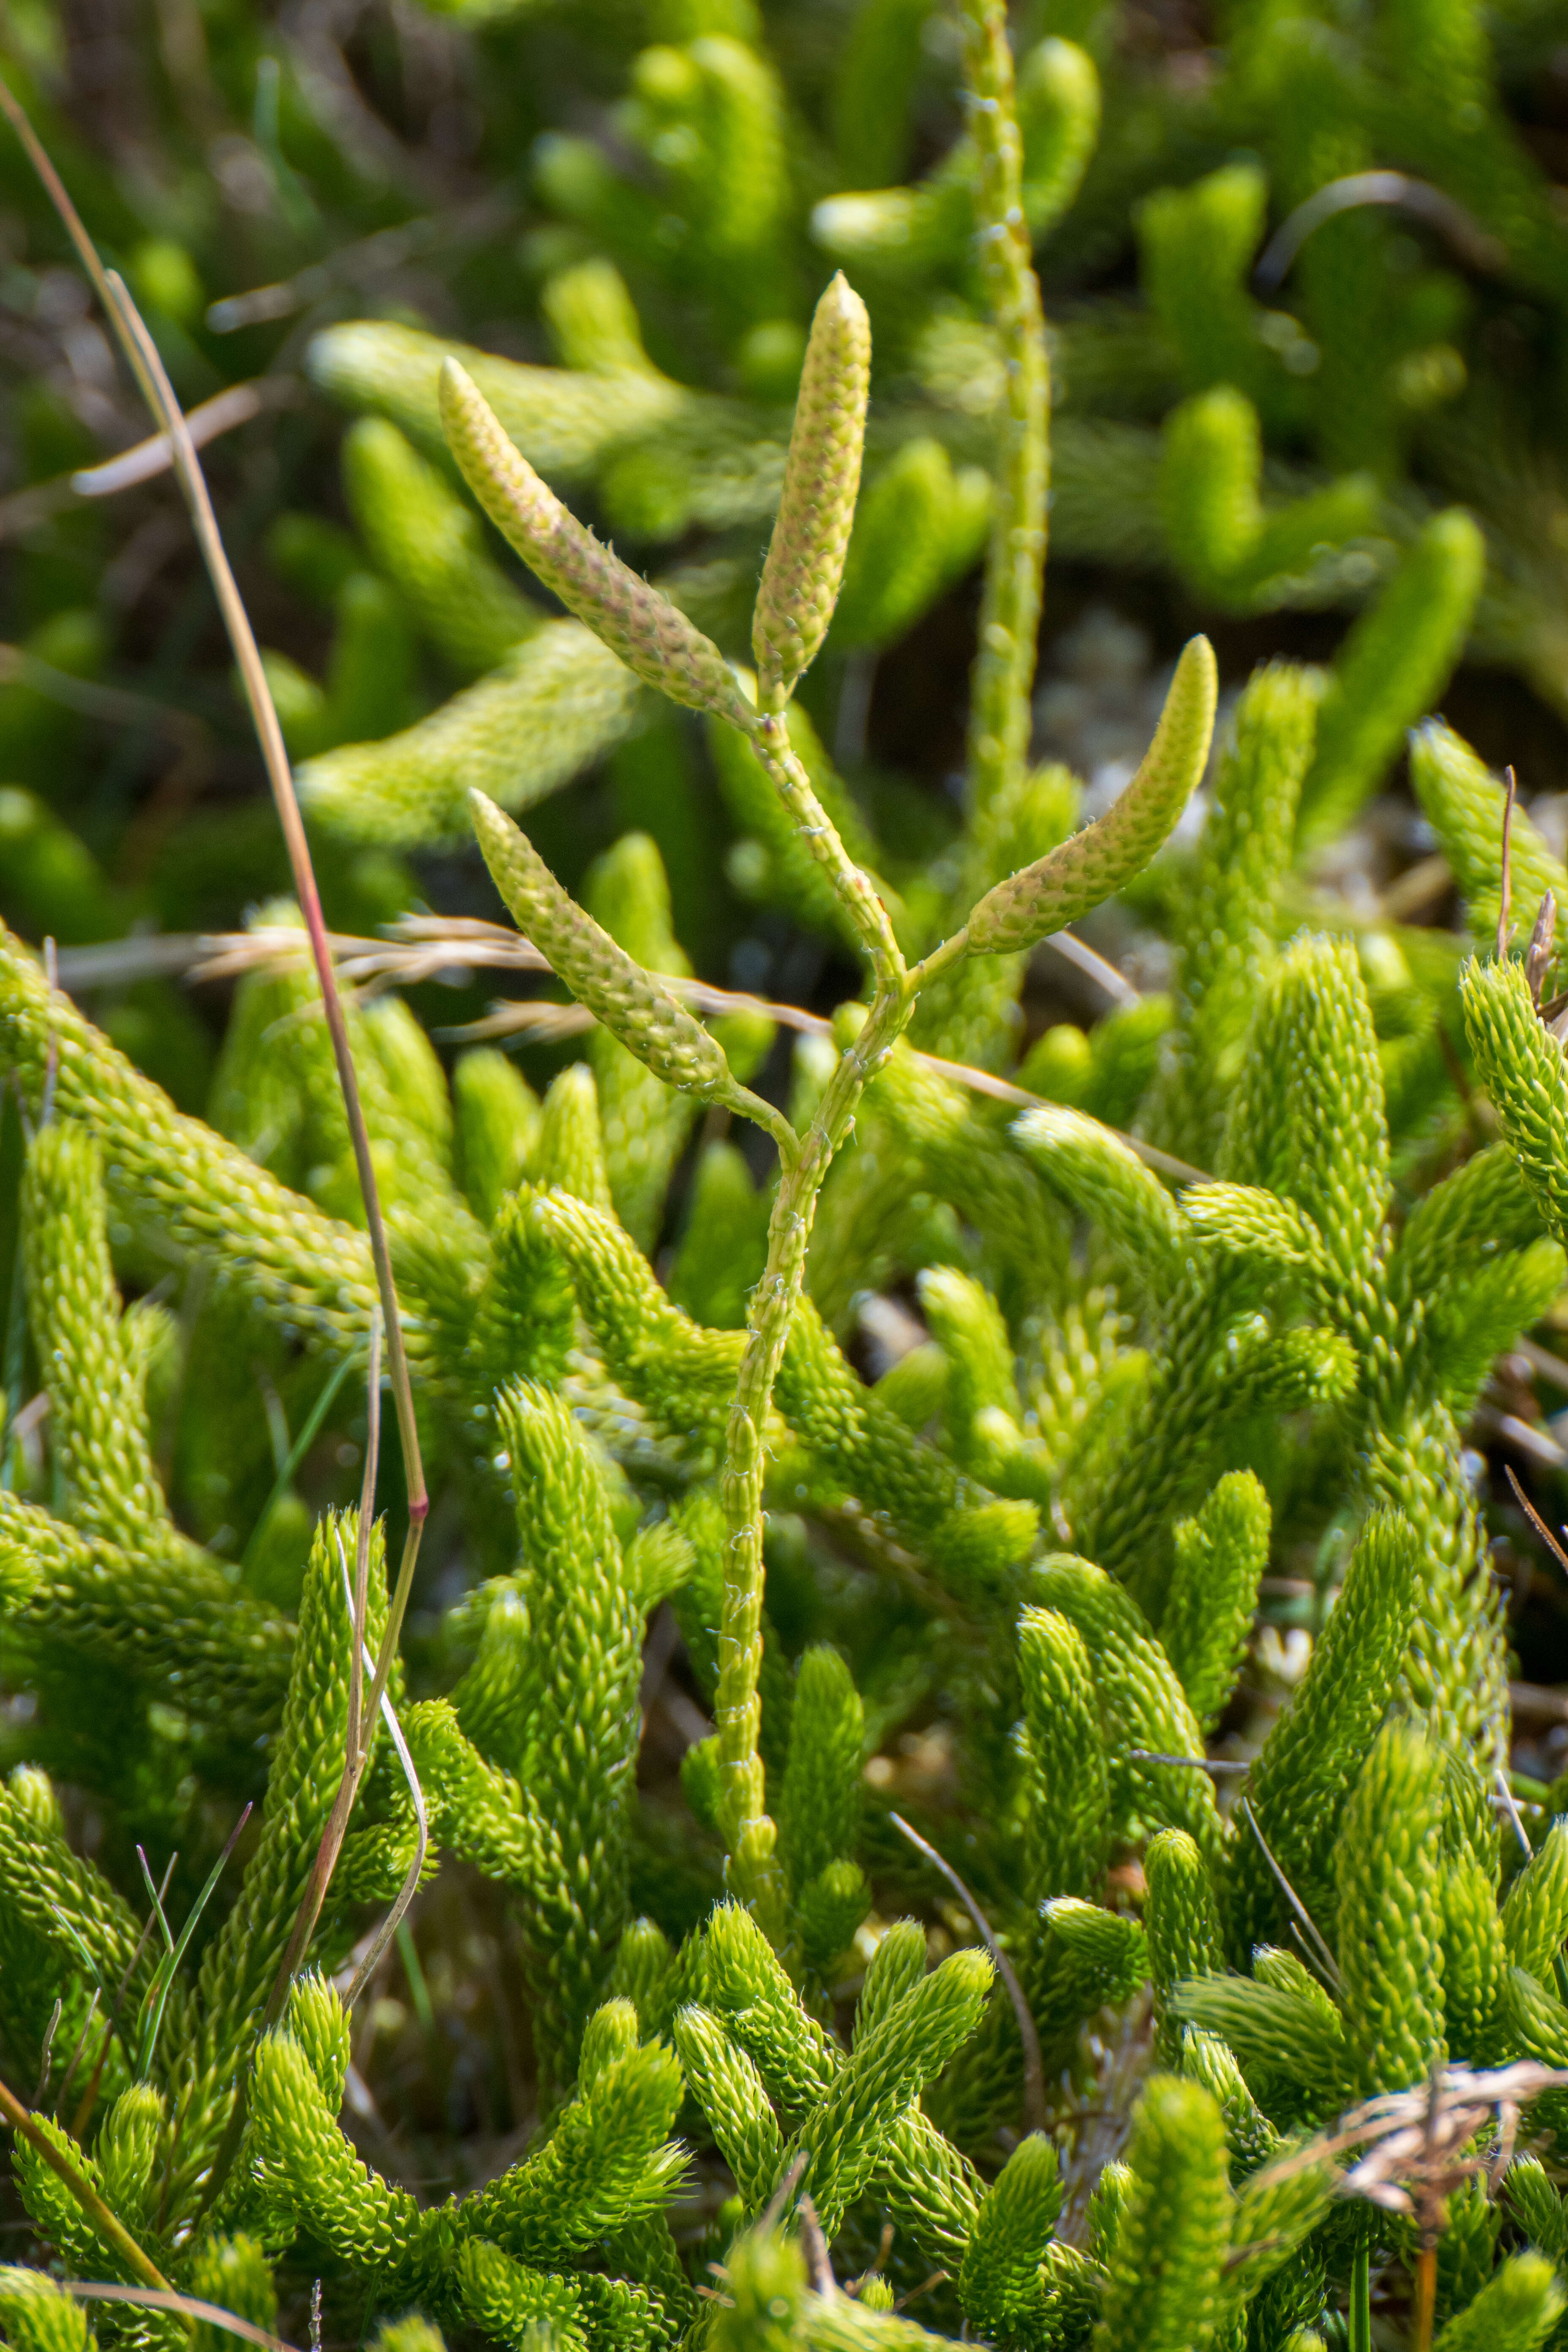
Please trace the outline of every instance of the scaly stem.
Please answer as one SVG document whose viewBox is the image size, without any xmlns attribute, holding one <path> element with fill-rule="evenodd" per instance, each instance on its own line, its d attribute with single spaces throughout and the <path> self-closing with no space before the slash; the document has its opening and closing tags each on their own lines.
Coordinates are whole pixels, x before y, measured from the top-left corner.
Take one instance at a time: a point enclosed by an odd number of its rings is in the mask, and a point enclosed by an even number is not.
<svg viewBox="0 0 1568 2352">
<path fill-rule="evenodd" d="M 963 0 L 969 126 L 977 153 L 977 245 L 993 322 L 1000 343 L 1006 387 L 995 473 L 995 511 L 986 564 L 968 733 L 967 772 L 971 814 L 976 814 L 1021 777 L 1027 759 L 1046 538 L 1049 380 L 1042 310 L 1021 198 L 1022 146 L 1015 106 L 1013 61 L 1007 37 L 1005 0 Z"/>
<path fill-rule="evenodd" d="M 803 1140 L 774 1115 L 768 1122 L 781 1147 L 781 1174 L 770 1219 L 766 1268 L 752 1297 L 746 1343 L 729 1417 L 723 1490 L 728 1541 L 720 1634 L 716 1719 L 725 1829 L 735 1890 L 753 1905 L 773 1941 L 783 1937 L 783 1908 L 759 1748 L 765 1430 L 773 1390 L 802 1288 L 806 1252 L 819 1192 L 866 1084 L 909 1019 L 915 998 L 885 909 L 868 877 L 852 863 L 791 747 L 783 717 L 764 712 L 752 737 L 759 758 L 856 923 L 876 977 L 876 996 L 858 1038 L 840 1058 Z"/>
<path fill-rule="evenodd" d="M 888 913 L 869 877 L 849 857 L 790 741 L 785 718 L 780 713 L 767 710 L 757 717 L 752 731 L 752 749 L 795 821 L 807 849 L 823 867 L 860 936 L 880 991 L 903 985 L 904 966 Z"/>
<path fill-rule="evenodd" d="M 835 1066 L 816 1116 L 795 1156 L 784 1163 L 770 1220 L 765 1271 L 752 1296 L 744 1351 L 729 1417 L 723 1496 L 729 1536 L 720 1634 L 716 1716 L 726 1832 L 735 1891 L 754 1904 L 765 1930 L 776 1942 L 784 1927 L 772 1822 L 766 1814 L 763 1767 L 758 1748 L 762 1643 L 764 1434 L 772 1392 L 802 1286 L 806 1254 L 816 1202 L 834 1154 L 846 1138 L 865 1085 L 908 1022 L 915 998 L 900 978 L 889 990 L 879 992 L 858 1039 Z"/>
</svg>

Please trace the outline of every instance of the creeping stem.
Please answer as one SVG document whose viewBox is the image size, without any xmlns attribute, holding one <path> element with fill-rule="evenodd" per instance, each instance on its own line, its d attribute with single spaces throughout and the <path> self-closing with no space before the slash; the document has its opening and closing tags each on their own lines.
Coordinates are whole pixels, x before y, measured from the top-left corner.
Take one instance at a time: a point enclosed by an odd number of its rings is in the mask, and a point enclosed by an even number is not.
<svg viewBox="0 0 1568 2352">
<path fill-rule="evenodd" d="M 977 653 L 972 678 L 967 769 L 971 810 L 978 813 L 1022 775 L 1027 759 L 1045 548 L 1048 460 L 1049 375 L 1042 310 L 1022 201 L 1022 145 L 1014 100 L 1014 68 L 1007 35 L 1005 0 L 962 0 L 969 125 L 977 157 L 976 209 L 979 256 L 991 318 L 1000 346 L 1005 384 L 994 468 L 994 516 L 984 575 Z"/>
</svg>

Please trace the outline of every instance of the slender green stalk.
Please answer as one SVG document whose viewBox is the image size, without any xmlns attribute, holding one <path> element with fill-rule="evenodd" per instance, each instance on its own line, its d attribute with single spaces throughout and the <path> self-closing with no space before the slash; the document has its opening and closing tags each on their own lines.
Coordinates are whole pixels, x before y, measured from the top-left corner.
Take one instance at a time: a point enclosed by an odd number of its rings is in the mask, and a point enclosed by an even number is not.
<svg viewBox="0 0 1568 2352">
<path fill-rule="evenodd" d="M 806 1135 L 784 1160 L 770 1220 L 766 1269 L 752 1296 L 745 1347 L 729 1417 L 723 1496 L 729 1537 L 720 1633 L 716 1717 L 728 1838 L 738 1891 L 755 1904 L 771 1936 L 782 1927 L 774 1826 L 765 1813 L 763 1768 L 758 1748 L 763 1583 L 763 1513 L 765 1425 L 774 1381 L 802 1286 L 806 1253 L 818 1195 L 835 1153 L 845 1139 L 865 1085 L 909 1020 L 915 997 L 904 983 L 900 968 L 892 986 L 879 991 L 859 1035 L 837 1063 Z"/>
<path fill-rule="evenodd" d="M 751 1301 L 745 1349 L 729 1417 L 723 1492 L 729 1539 L 720 1633 L 716 1718 L 727 1834 L 738 1891 L 755 1903 L 771 1935 L 782 1929 L 774 1828 L 765 1811 L 763 1772 L 759 1750 L 764 1434 L 772 1392 L 799 1297 L 817 1198 L 835 1153 L 846 1137 L 866 1083 L 907 1023 L 916 999 L 885 910 L 866 874 L 854 866 L 790 747 L 783 719 L 764 714 L 756 722 L 753 738 L 759 756 L 858 926 L 876 976 L 876 993 L 862 1032 L 838 1061 L 805 1138 L 780 1136 L 781 1173 L 770 1219 L 766 1266 Z"/>
<path fill-rule="evenodd" d="M 758 757 L 792 815 L 810 853 L 823 867 L 867 948 L 879 991 L 903 985 L 904 966 L 888 913 L 869 877 L 849 857 L 789 740 L 786 720 L 780 713 L 763 713 L 752 722 L 752 740 Z"/>
<path fill-rule="evenodd" d="M 1027 758 L 1047 526 L 1049 374 L 1042 310 L 1022 201 L 1022 145 L 1015 103 L 1014 69 L 1004 0 L 962 0 L 970 130 L 977 155 L 977 244 L 993 324 L 1000 343 L 1005 388 L 994 482 L 995 511 L 985 572 L 969 720 L 967 774 L 971 808 L 979 811 L 1021 775 Z"/>
<path fill-rule="evenodd" d="M 1370 2231 L 1364 2224 L 1358 2237 L 1352 2259 L 1348 2313 L 1349 2352 L 1372 2352 L 1370 2305 Z"/>
</svg>

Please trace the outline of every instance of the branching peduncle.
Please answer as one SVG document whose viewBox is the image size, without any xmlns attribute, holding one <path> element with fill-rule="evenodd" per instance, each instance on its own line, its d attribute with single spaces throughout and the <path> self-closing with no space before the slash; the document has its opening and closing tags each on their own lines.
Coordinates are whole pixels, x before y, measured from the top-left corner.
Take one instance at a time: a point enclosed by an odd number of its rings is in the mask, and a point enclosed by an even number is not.
<svg viewBox="0 0 1568 2352">
<path fill-rule="evenodd" d="M 749 730 L 755 752 L 856 926 L 872 970 L 874 995 L 861 1031 L 839 1060 L 795 1157 L 784 1156 L 770 1223 L 766 1268 L 751 1303 L 747 1343 L 729 1421 L 723 1493 L 729 1536 L 715 1712 L 726 1832 L 737 1892 L 754 1904 L 774 1941 L 782 1940 L 781 1892 L 759 1749 L 765 1428 L 772 1392 L 801 1291 L 816 1204 L 834 1156 L 848 1135 L 862 1091 L 907 1025 L 922 986 L 969 951 L 963 930 L 942 942 L 913 972 L 907 971 L 886 910 L 869 877 L 851 861 L 793 751 L 776 689 Z M 971 805 L 982 806 L 1020 772 L 1026 758 L 1045 542 L 1048 383 L 1040 302 L 1021 205 L 1021 147 L 1003 0 L 964 0 L 968 96 L 979 158 L 978 234 L 991 309 L 1006 360 L 1007 397 L 997 462 L 997 513 L 987 559 L 979 648 L 973 676 L 969 755 Z M 791 458 L 806 445 L 808 364 Z M 774 545 L 784 538 L 793 483 L 787 478 Z"/>
<path fill-rule="evenodd" d="M 773 1390 L 800 1296 L 816 1205 L 834 1156 L 847 1136 L 862 1093 L 910 1018 L 916 999 L 882 906 L 867 877 L 854 866 L 791 754 L 791 774 L 763 737 L 764 719 L 758 729 L 759 749 L 857 920 L 876 975 L 876 992 L 860 1034 L 839 1058 L 805 1135 L 784 1155 L 770 1218 L 766 1265 L 752 1298 L 745 1347 L 728 1423 L 723 1491 L 728 1542 L 720 1634 L 716 1720 L 726 1832 L 736 1890 L 754 1905 L 773 1940 L 783 1941 L 782 1904 L 773 1826 L 765 1811 L 763 1763 L 759 1753 L 765 1430 Z"/>
<path fill-rule="evenodd" d="M 750 731 L 756 754 L 797 825 L 803 842 L 826 875 L 858 932 L 880 992 L 903 987 L 904 965 L 887 911 L 870 878 L 850 858 L 789 741 L 786 721 L 781 713 L 764 712 L 757 716 Z"/>
<path fill-rule="evenodd" d="M 728 1417 L 723 1486 L 727 1542 L 719 1631 L 716 1721 L 719 1807 L 734 1889 L 753 1909 L 776 1947 L 786 1944 L 783 1885 L 760 1749 L 765 1445 L 772 1395 L 801 1294 L 817 1200 L 835 1155 L 848 1137 L 862 1093 L 907 1026 L 922 987 L 967 955 L 1025 950 L 1096 906 L 1146 864 L 1178 818 L 1206 759 L 1215 706 L 1214 656 L 1201 638 L 1184 653 L 1151 752 L 1111 812 L 983 895 L 963 927 L 910 971 L 874 881 L 851 857 L 790 741 L 789 696 L 824 642 L 838 594 L 854 514 L 869 382 L 870 331 L 864 305 L 840 275 L 825 289 L 813 321 L 776 519 L 752 618 L 757 690 L 751 700 L 718 647 L 659 593 L 584 529 L 521 455 L 471 379 L 453 359 L 444 362 L 438 393 L 447 445 L 488 513 L 541 579 L 637 674 L 676 701 L 711 712 L 742 735 L 848 916 L 869 967 L 871 988 L 858 1033 L 838 1059 L 805 1134 L 737 1081 L 718 1038 L 570 898 L 518 827 L 480 792 L 469 794 L 475 828 L 494 879 L 520 928 L 586 1009 L 666 1084 L 753 1119 L 775 1139 L 781 1160 L 763 1275 L 752 1294 L 746 1339 Z M 982 641 L 974 672 L 973 799 L 981 806 L 1021 773 L 1026 754 L 1043 548 L 1047 403 L 1040 310 L 1019 204 L 1020 150 L 1003 11 L 990 0 L 970 0 L 972 101 L 981 157 L 979 231 L 996 324 L 1009 356 L 1009 395 L 1002 437 L 998 518 L 989 551 Z"/>
</svg>

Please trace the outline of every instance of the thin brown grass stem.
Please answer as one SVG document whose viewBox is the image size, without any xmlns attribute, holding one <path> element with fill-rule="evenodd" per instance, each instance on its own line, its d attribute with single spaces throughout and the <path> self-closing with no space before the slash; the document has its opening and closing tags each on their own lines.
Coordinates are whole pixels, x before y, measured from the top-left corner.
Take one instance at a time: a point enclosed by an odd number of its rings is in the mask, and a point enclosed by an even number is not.
<svg viewBox="0 0 1568 2352">
<path fill-rule="evenodd" d="M 305 830 L 281 730 L 248 618 L 228 561 L 189 425 L 135 303 L 118 274 L 105 269 L 63 184 L 13 92 L 0 79 L 0 104 L 47 190 L 109 317 L 146 403 L 167 441 L 243 683 L 282 830 L 320 987 L 352 1141 L 375 1271 L 407 1486 L 409 1528 L 398 1583 L 375 1673 L 367 1720 L 374 1722 L 383 1698 L 429 1507 L 395 1278 L 341 993 Z M 320 1915 L 352 1807 L 358 1774 L 345 1771 L 284 1963 L 268 2000 L 264 2023 L 275 2022 L 285 1990 Z M 206 2192 L 209 2205 L 237 2147 L 244 2102 L 239 2096 Z"/>
<path fill-rule="evenodd" d="M 1025 2121 L 1030 2132 L 1044 2130 L 1047 2121 L 1043 2061 L 1037 2026 L 1016 1974 L 978 1904 L 953 1866 L 898 1812 L 891 1813 L 890 1820 L 910 1843 L 938 1870 L 958 1896 L 975 1927 L 997 1970 L 1013 2008 L 1023 2048 L 1025 2063 L 1024 2108 Z"/>
<path fill-rule="evenodd" d="M 173 2294 L 169 2283 L 80 2170 L 40 2127 L 34 2117 L 4 2083 L 0 2081 L 0 2116 L 21 2137 L 26 2138 L 44 2162 L 54 2171 L 102 2240 L 147 2286 L 163 2294 Z"/>
<path fill-rule="evenodd" d="M 349 1127 L 376 1274 L 408 1486 L 410 1518 L 421 1526 L 428 1509 L 406 1356 L 387 1238 L 348 1034 L 311 858 L 282 734 L 250 623 L 226 557 L 195 447 L 151 336 L 122 282 L 111 271 L 104 276 L 110 309 L 127 349 L 140 355 L 139 375 L 174 451 L 175 464 L 241 676 L 285 838 L 296 892 L 310 943 Z"/>
<path fill-rule="evenodd" d="M 1414 2323 L 1412 2339 L 1412 2352 L 1431 2352 L 1436 2306 L 1436 2249 L 1435 2243 L 1423 2244 L 1417 2258 L 1415 2273 Z"/>
<path fill-rule="evenodd" d="M 1211 1777 L 1242 1776 L 1251 1770 L 1251 1763 L 1246 1760 L 1184 1756 L 1168 1752 L 1132 1748 L 1126 1751 L 1130 1761 L 1143 1762 L 1204 1772 Z"/>
<path fill-rule="evenodd" d="M 810 2158 L 810 2150 L 803 2148 L 798 2151 L 775 2189 L 767 2207 L 755 2226 L 758 2234 L 764 2234 L 777 2226 L 790 2198 L 803 2178 Z"/>
<path fill-rule="evenodd" d="M 1332 1953 L 1269 1846 L 1247 1797 L 1239 1799 L 1239 1808 L 1247 1820 L 1269 1870 L 1305 1935 L 1310 1948 L 1331 1988 L 1338 1991 L 1341 1974 Z"/>
<path fill-rule="evenodd" d="M 205 2322 L 264 2348 L 264 2352 L 295 2352 L 285 2340 L 251 2322 L 203 2299 L 188 2296 L 171 2290 L 162 2291 L 100 2282 L 60 2281 L 63 2291 L 87 2300 L 121 2303 L 174 2312 L 191 2320 Z"/>
<path fill-rule="evenodd" d="M 101 1995 L 101 1989 L 95 1986 L 85 2019 L 53 2104 L 58 2114 L 62 2107 L 86 2049 L 89 2035 L 97 2014 Z"/>
<path fill-rule="evenodd" d="M 76 208 L 15 93 L 0 78 L 0 104 L 47 191 L 103 306 L 149 408 L 167 440 L 240 672 L 288 849 L 291 872 L 315 961 L 361 1185 L 380 1295 L 408 1486 L 410 1520 L 421 1527 L 428 1509 L 408 1368 L 387 1241 L 351 1050 L 311 860 L 282 734 L 251 626 L 227 560 L 194 439 L 157 351 L 132 297 L 116 273 L 105 269 Z"/>
<path fill-rule="evenodd" d="M 1516 1837 L 1527 1862 L 1533 1859 L 1533 1849 L 1505 1768 L 1500 1764 L 1495 1771 L 1501 1807 L 1508 1814 Z"/>
<path fill-rule="evenodd" d="M 343 1998 L 344 2011 L 351 2011 L 374 1974 L 407 1914 L 416 1894 L 428 1854 L 429 1838 L 428 1816 L 420 1782 L 401 1728 L 389 1700 L 383 1698 L 382 1708 L 415 1808 L 416 1829 L 416 1850 L 403 1885 L 374 1938 Z"/>
<path fill-rule="evenodd" d="M 820 2296 L 827 2300 L 837 2299 L 837 2292 L 825 2237 L 812 2199 L 803 2195 L 798 2207 L 801 2234 L 814 2290 Z"/>
<path fill-rule="evenodd" d="M 1546 1525 L 1541 1515 L 1523 1489 L 1510 1465 L 1504 1467 L 1516 1500 L 1564 1572 L 1568 1572 L 1568 1551 Z"/>
<path fill-rule="evenodd" d="M 358 1770 L 365 1738 L 362 1711 L 364 1639 L 368 1618 L 368 1579 L 370 1539 L 379 1456 L 381 1353 L 381 1318 L 373 1315 L 369 1338 L 367 1370 L 367 1436 L 356 1536 L 355 1566 L 351 1611 L 353 1635 L 351 1658 L 345 1770 Z"/>
<path fill-rule="evenodd" d="M 47 2093 L 53 2055 L 53 2045 L 63 2011 L 63 1996 L 57 1996 L 45 2034 L 43 2042 L 38 2083 L 33 2104 L 36 2108 L 42 2106 Z"/>
<path fill-rule="evenodd" d="M 429 1838 L 428 1817 L 419 1778 L 390 1699 L 383 1693 L 378 1703 L 403 1771 L 416 1814 L 416 1835 L 415 1855 L 399 1894 L 363 1958 L 342 2003 L 346 2012 L 352 2011 L 396 1933 L 416 1893 L 428 1852 Z M 352 1767 L 356 1790 L 369 1760 L 369 1741 L 365 1739 Z M 359 1631 L 363 1664 L 373 1664 Z M 346 1560 L 343 1566 L 345 1597 L 349 1597 Z"/>
</svg>

